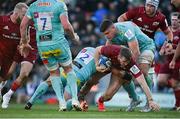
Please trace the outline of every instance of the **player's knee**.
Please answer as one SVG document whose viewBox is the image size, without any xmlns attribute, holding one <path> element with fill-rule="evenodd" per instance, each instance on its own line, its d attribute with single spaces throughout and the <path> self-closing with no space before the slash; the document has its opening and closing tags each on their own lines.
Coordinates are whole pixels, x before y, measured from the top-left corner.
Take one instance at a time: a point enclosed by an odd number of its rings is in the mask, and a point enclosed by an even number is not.
<svg viewBox="0 0 180 119">
<path fill-rule="evenodd" d="M 19 77 L 23 78 L 27 78 L 29 76 L 29 72 L 28 72 L 22 71 L 24 72 L 21 72 Z"/>
<path fill-rule="evenodd" d="M 158 80 L 158 85 L 160 86 L 164 86 L 168 85 L 168 84 L 167 80 L 160 78 Z"/>
</svg>

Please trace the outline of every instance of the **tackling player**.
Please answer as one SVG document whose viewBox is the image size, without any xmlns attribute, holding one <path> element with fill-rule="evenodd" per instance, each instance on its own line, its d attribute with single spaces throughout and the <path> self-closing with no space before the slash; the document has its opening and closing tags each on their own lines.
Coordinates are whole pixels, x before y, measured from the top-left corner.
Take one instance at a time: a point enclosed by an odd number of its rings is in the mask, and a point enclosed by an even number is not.
<svg viewBox="0 0 180 119">
<path fill-rule="evenodd" d="M 148 85 L 151 90 L 152 86 L 152 83 L 150 78 L 148 74 L 149 69 L 151 66 L 153 62 L 154 57 L 155 45 L 153 41 L 153 40 L 143 33 L 137 25 L 130 21 L 124 22 L 113 23 L 112 21 L 108 20 L 104 20 L 101 25 L 100 27 L 100 31 L 104 34 L 107 39 L 106 45 L 113 44 L 120 45 L 124 45 L 128 47 L 133 53 L 134 58 L 142 72 Z M 148 112 L 146 111 L 151 111 L 148 105 L 144 107 L 146 107 L 143 111 Z"/>
<path fill-rule="evenodd" d="M 84 98 L 86 95 L 90 90 L 93 85 L 97 84 L 100 79 L 104 76 L 110 72 L 100 73 L 101 72 L 96 72 L 96 69 L 94 59 L 95 48 L 90 47 L 86 47 L 81 50 L 75 58 L 73 62 L 73 68 L 77 76 L 78 77 L 76 83 L 77 81 L 79 95 L 79 99 L 82 105 L 81 105 L 83 110 L 85 111 L 86 109 L 84 107 L 86 103 L 84 99 Z M 25 109 L 30 109 L 31 107 L 34 103 L 36 98 L 37 98 L 46 92 L 51 83 L 49 79 L 48 80 L 40 84 L 33 95 L 28 102 L 25 107 Z M 132 107 L 129 107 L 131 110 L 135 108 L 140 102 L 136 93 L 135 90 L 129 91 L 128 88 L 134 82 L 131 82 L 123 84 L 123 86 L 128 93 L 130 93 L 131 96 L 133 100 L 137 100 L 136 103 L 138 103 L 130 106 Z M 66 79 L 67 77 L 62 69 L 61 70 L 61 79 L 64 85 L 63 85 L 65 88 L 66 84 Z M 81 88 L 81 92 L 80 90 Z M 69 90 L 68 92 L 70 92 Z"/>
<path fill-rule="evenodd" d="M 121 86 L 126 80 L 123 75 L 127 72 L 131 73 L 137 81 L 141 86 L 143 90 L 146 95 L 149 107 L 151 109 L 155 111 L 157 111 L 159 110 L 159 106 L 154 102 L 150 91 L 142 73 L 141 72 L 141 71 L 136 64 L 134 60 L 132 52 L 128 48 L 116 45 L 109 45 L 105 46 L 100 46 L 96 48 L 95 57 L 94 55 L 96 66 L 97 71 L 101 72 L 105 72 L 105 71 L 110 69 L 103 67 L 102 68 L 99 64 L 100 55 L 103 55 L 111 59 L 112 64 L 111 67 L 111 79 L 108 87 L 106 91 L 98 100 L 98 106 L 99 110 L 101 107 L 101 111 L 105 111 L 105 109 L 104 102 L 110 100 L 113 96 L 118 90 Z"/>
</svg>

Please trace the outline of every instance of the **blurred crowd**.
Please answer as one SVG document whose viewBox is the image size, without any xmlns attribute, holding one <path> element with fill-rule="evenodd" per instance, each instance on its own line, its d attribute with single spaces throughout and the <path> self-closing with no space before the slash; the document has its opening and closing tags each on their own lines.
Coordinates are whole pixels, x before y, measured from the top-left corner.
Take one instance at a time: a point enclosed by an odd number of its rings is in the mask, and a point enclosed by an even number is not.
<svg viewBox="0 0 180 119">
<path fill-rule="evenodd" d="M 106 42 L 103 36 L 100 32 L 99 30 L 99 26 L 103 19 L 106 18 L 113 20 L 115 22 L 117 21 L 117 17 L 119 16 L 129 9 L 130 9 L 136 6 L 144 5 L 144 0 L 65 0 L 66 3 L 68 7 L 69 17 L 70 21 L 72 24 L 76 33 L 80 36 L 81 43 L 77 45 L 77 44 L 70 42 L 72 50 L 73 56 L 75 56 L 83 47 L 90 46 L 95 47 L 104 44 Z M 32 73 L 30 79 L 24 89 L 25 91 L 20 90 L 20 92 L 24 92 L 30 96 L 40 81 L 40 79 L 43 80 L 47 77 L 48 74 L 42 64 L 40 60 L 38 61 Z M 3 0 L 5 1 L 0 1 L 0 15 L 10 14 L 14 7 L 16 3 L 21 2 L 26 2 L 29 6 L 34 0 Z M 170 5 L 170 0 L 160 0 L 160 4 L 159 9 L 166 17 L 168 21 L 169 24 L 170 22 L 170 13 L 174 10 L 174 6 Z M 22 94 L 24 93 L 19 93 Z M 25 95 L 20 95 L 23 96 Z"/>
</svg>

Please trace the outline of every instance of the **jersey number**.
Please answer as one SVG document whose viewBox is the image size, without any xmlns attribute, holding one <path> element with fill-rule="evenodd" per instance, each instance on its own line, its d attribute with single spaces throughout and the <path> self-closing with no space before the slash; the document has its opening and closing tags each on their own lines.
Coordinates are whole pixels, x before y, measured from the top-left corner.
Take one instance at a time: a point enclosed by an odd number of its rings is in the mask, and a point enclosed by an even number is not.
<svg viewBox="0 0 180 119">
<path fill-rule="evenodd" d="M 85 53 L 81 53 L 77 55 L 79 56 L 75 57 L 78 58 L 86 64 L 88 64 L 92 59 L 93 61 L 93 56 L 89 54 Z"/>
<path fill-rule="evenodd" d="M 45 30 L 52 30 L 52 25 L 51 20 L 52 14 L 50 13 L 39 13 L 39 17 L 37 19 L 38 30 L 40 31 Z"/>
</svg>

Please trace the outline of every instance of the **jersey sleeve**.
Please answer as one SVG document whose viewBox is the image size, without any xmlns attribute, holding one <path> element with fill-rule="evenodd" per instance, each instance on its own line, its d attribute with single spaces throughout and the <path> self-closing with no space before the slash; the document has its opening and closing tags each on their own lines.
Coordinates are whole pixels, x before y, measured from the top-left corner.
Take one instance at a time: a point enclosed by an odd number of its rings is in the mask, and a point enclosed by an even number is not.
<svg viewBox="0 0 180 119">
<path fill-rule="evenodd" d="M 26 14 L 26 16 L 30 19 L 34 18 L 33 17 L 31 10 L 31 6 L 30 6 L 27 11 Z"/>
<path fill-rule="evenodd" d="M 137 63 L 132 63 L 134 64 L 130 66 L 132 67 L 129 68 L 129 70 L 131 73 L 135 78 L 139 77 L 142 73 L 136 64 Z"/>
<path fill-rule="evenodd" d="M 160 27 L 162 31 L 164 31 L 168 29 L 168 24 L 166 19 L 164 15 L 160 22 Z"/>
<path fill-rule="evenodd" d="M 68 14 L 68 10 L 66 4 L 63 2 L 58 2 L 58 12 L 59 16 L 63 15 L 67 15 Z"/>
<path fill-rule="evenodd" d="M 135 18 L 139 11 L 139 9 L 138 8 L 134 8 L 129 10 L 125 13 L 127 18 L 129 20 L 130 20 Z"/>
<path fill-rule="evenodd" d="M 127 29 L 124 34 L 124 37 L 127 42 L 132 42 L 130 41 L 136 40 L 136 38 L 135 34 L 131 29 Z"/>
</svg>

